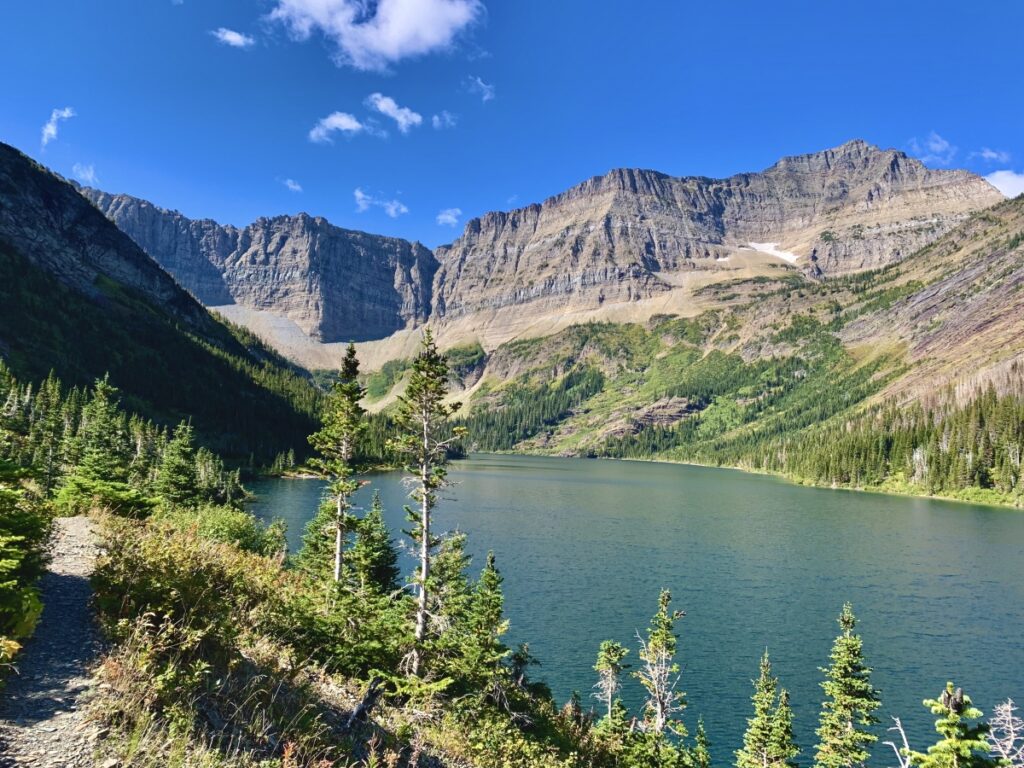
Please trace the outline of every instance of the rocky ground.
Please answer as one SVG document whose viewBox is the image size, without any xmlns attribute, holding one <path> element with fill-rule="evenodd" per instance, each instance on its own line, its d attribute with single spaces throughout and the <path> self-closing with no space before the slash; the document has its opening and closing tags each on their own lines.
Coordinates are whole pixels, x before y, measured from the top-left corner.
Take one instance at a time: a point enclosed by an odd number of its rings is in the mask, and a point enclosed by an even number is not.
<svg viewBox="0 0 1024 768">
<path fill-rule="evenodd" d="M 99 637 L 91 606 L 92 591 L 89 580 L 96 559 L 96 544 L 91 522 L 85 517 L 57 519 L 53 545 L 53 561 L 41 584 L 45 608 L 35 633 L 18 657 L 17 672 L 9 674 L 6 688 L 0 695 L 0 768 L 16 766 L 36 766 L 50 768 L 77 768 L 94 765 L 95 727 L 85 720 L 84 706 L 90 687 L 90 668 L 98 656 Z"/>
</svg>

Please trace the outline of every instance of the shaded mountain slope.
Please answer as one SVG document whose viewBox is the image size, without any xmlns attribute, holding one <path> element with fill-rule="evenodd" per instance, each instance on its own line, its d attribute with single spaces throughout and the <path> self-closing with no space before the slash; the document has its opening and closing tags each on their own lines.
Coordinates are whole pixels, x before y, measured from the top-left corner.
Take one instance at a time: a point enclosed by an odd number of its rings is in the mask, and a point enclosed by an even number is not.
<svg viewBox="0 0 1024 768">
<path fill-rule="evenodd" d="M 53 369 L 65 382 L 84 385 L 108 372 L 133 409 L 168 422 L 193 416 L 197 427 L 222 450 L 263 455 L 300 442 L 308 432 L 317 396 L 305 377 L 251 336 L 233 333 L 176 284 L 172 278 L 68 184 L 11 147 L 0 144 L 0 353 L 18 377 L 39 379 Z"/>
</svg>

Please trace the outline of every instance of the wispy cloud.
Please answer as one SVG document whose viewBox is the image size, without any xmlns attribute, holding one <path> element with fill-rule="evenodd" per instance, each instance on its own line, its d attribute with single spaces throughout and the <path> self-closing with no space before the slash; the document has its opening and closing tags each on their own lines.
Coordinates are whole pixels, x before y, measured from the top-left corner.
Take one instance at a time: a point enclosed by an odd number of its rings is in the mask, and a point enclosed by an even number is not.
<svg viewBox="0 0 1024 768">
<path fill-rule="evenodd" d="M 296 181 L 290 178 L 285 178 L 282 183 L 289 191 L 294 192 L 302 192 L 303 190 L 302 186 Z"/>
<path fill-rule="evenodd" d="M 439 212 L 436 217 L 436 223 L 439 225 L 449 226 L 453 227 L 457 225 L 460 217 L 462 216 L 462 209 L 455 207 L 445 209 Z"/>
<path fill-rule="evenodd" d="M 407 133 L 413 127 L 419 126 L 423 119 L 421 115 L 406 107 L 400 107 L 393 98 L 384 95 L 380 93 L 372 93 L 366 100 L 367 107 L 395 120 L 400 132 Z"/>
<path fill-rule="evenodd" d="M 994 150 L 988 147 L 983 147 L 981 150 L 973 151 L 969 154 L 968 159 L 972 159 L 979 158 L 987 162 L 994 163 L 1008 163 L 1011 159 L 1011 155 L 1008 151 Z"/>
<path fill-rule="evenodd" d="M 335 62 L 339 65 L 347 65 L 362 70 L 386 70 L 390 65 L 405 59 L 448 48 L 459 34 L 480 17 L 484 9 L 480 0 L 379 0 L 375 4 L 363 0 L 275 0 L 275 6 L 269 15 L 270 19 L 284 24 L 295 39 L 306 40 L 317 31 L 336 44 Z"/>
<path fill-rule="evenodd" d="M 251 47 L 255 44 L 255 39 L 248 35 L 223 27 L 213 30 L 209 33 L 214 36 L 220 43 L 233 47 L 243 49 Z"/>
<path fill-rule="evenodd" d="M 72 172 L 75 177 L 84 184 L 95 185 L 99 182 L 94 166 L 90 164 L 75 163 L 72 167 Z"/>
<path fill-rule="evenodd" d="M 76 116 L 75 110 L 71 107 L 64 107 L 66 108 L 52 110 L 50 118 L 44 125 L 41 132 L 41 147 L 44 148 L 52 141 L 56 139 L 58 135 L 58 125 L 60 121 L 69 119 Z"/>
<path fill-rule="evenodd" d="M 464 83 L 466 88 L 470 93 L 481 96 L 483 103 L 494 99 L 496 94 L 496 89 L 493 84 L 489 84 L 484 81 L 478 76 L 469 76 Z"/>
<path fill-rule="evenodd" d="M 939 165 L 949 165 L 953 161 L 959 149 L 933 130 L 923 139 L 913 138 L 908 142 L 911 152 L 923 162 Z"/>
<path fill-rule="evenodd" d="M 445 110 L 443 110 L 439 113 L 433 115 L 431 119 L 432 125 L 435 130 L 439 130 L 456 127 L 457 122 L 457 116 Z"/>
<path fill-rule="evenodd" d="M 333 139 L 333 133 L 340 132 L 348 137 L 366 130 L 366 126 L 355 117 L 348 113 L 337 111 L 318 121 L 308 134 L 309 140 L 315 143 L 331 143 Z"/>
<path fill-rule="evenodd" d="M 367 194 L 360 188 L 354 189 L 354 195 L 357 211 L 361 213 L 366 211 L 373 207 L 381 207 L 387 215 L 392 218 L 396 218 L 400 215 L 408 213 L 409 211 L 408 207 L 396 199 L 388 199 L 380 198 Z"/>
<path fill-rule="evenodd" d="M 999 170 L 985 176 L 986 180 L 995 187 L 1007 197 L 1012 198 L 1024 194 L 1024 173 L 1017 173 L 1011 170 Z"/>
</svg>

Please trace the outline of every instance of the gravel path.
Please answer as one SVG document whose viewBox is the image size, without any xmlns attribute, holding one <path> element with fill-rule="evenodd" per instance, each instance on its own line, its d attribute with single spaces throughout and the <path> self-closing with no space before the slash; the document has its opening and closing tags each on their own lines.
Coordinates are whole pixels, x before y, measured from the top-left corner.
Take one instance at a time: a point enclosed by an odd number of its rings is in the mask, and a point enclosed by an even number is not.
<svg viewBox="0 0 1024 768">
<path fill-rule="evenodd" d="M 41 583 L 44 611 L 35 633 L 17 658 L 17 673 L 9 674 L 6 687 L 0 694 L 0 768 L 19 766 L 74 768 L 93 766 L 95 727 L 85 721 L 82 696 L 90 686 L 89 668 L 99 653 L 99 638 L 90 603 L 92 592 L 89 580 L 96 557 L 95 538 L 91 522 L 86 517 L 58 518 L 52 547 L 53 560 Z"/>
</svg>

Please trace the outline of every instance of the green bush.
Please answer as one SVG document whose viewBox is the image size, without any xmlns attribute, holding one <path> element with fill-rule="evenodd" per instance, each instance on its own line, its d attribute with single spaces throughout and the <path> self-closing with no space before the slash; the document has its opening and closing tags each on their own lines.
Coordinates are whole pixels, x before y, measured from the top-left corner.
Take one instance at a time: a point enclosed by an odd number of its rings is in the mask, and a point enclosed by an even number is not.
<svg viewBox="0 0 1024 768">
<path fill-rule="evenodd" d="M 20 648 L 19 640 L 32 633 L 42 609 L 35 583 L 45 568 L 48 557 L 45 548 L 50 535 L 51 519 L 41 504 L 26 491 L 0 484 L 0 666 L 8 664 Z"/>
<path fill-rule="evenodd" d="M 266 556 L 274 556 L 283 553 L 286 543 L 284 522 L 276 521 L 267 527 L 248 512 L 224 505 L 204 505 L 197 508 L 161 507 L 154 516 L 154 520 L 172 526 L 177 530 L 189 532 L 202 539 L 234 545 L 245 552 Z"/>
</svg>

